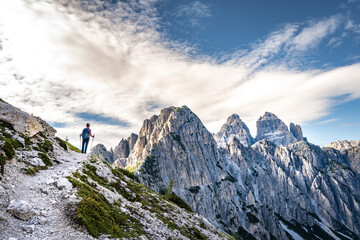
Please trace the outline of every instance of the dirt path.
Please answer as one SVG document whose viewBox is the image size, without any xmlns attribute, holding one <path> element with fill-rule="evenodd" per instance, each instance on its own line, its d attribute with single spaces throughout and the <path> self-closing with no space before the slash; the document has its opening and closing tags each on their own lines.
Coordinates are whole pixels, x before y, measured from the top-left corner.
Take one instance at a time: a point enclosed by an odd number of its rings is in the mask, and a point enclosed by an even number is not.
<svg viewBox="0 0 360 240">
<path fill-rule="evenodd" d="M 93 239 L 85 230 L 72 223 L 66 215 L 68 204 L 74 204 L 78 200 L 76 196 L 76 191 L 65 178 L 82 166 L 82 162 L 87 159 L 87 155 L 73 152 L 68 153 L 59 150 L 57 160 L 60 162 L 45 170 L 39 171 L 35 176 L 25 175 L 19 170 L 26 165 L 15 160 L 6 165 L 6 172 L 0 184 L 0 239 L 10 239 L 14 240 L 27 239 L 35 240 L 54 239 L 64 240 L 79 239 Z M 32 208 L 35 215 L 29 220 L 25 221 L 14 217 L 5 210 L 10 202 L 15 199 L 26 201 Z"/>
</svg>

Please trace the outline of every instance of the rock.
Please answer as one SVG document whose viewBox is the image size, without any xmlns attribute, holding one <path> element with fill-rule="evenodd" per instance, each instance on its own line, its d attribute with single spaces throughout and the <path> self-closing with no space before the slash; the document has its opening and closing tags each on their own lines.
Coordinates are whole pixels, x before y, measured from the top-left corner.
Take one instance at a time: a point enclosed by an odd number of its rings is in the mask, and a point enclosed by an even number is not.
<svg viewBox="0 0 360 240">
<path fill-rule="evenodd" d="M 40 216 L 38 222 L 40 225 L 45 225 L 48 221 L 46 217 L 42 216 Z"/>
<path fill-rule="evenodd" d="M 294 123 L 290 123 L 290 131 L 297 140 L 297 141 L 301 141 L 305 140 L 303 134 L 302 130 L 300 126 L 301 125 L 295 125 Z"/>
<path fill-rule="evenodd" d="M 7 219 L 6 219 L 1 216 L 0 217 L 0 231 L 3 231 L 7 228 L 8 224 L 8 223 Z"/>
<path fill-rule="evenodd" d="M 25 232 L 30 233 L 34 232 L 35 228 L 35 225 L 24 225 L 22 228 Z"/>
<path fill-rule="evenodd" d="M 235 137 L 235 138 L 239 139 L 240 143 L 244 145 L 245 146 L 251 146 L 255 141 L 251 135 L 249 130 L 245 123 L 241 121 L 241 120 L 238 115 L 234 114 L 227 119 L 226 123 L 222 126 L 220 131 L 216 134 L 215 133 L 214 137 L 220 147 L 225 147 L 230 144 L 231 139 Z"/>
<path fill-rule="evenodd" d="M 13 216 L 25 221 L 30 219 L 34 214 L 32 207 L 25 201 L 16 199 L 11 201 L 7 209 L 8 212 L 13 215 Z"/>
<path fill-rule="evenodd" d="M 66 178 L 60 178 L 56 181 L 56 185 L 60 190 L 64 189 L 67 190 L 71 190 L 73 186 L 72 185 Z"/>
<path fill-rule="evenodd" d="M 276 144 L 277 145 L 288 145 L 288 144 L 296 142 L 297 140 L 293 135 L 288 129 L 284 122 L 279 119 L 276 115 L 268 112 L 266 112 L 263 116 L 259 118 L 256 124 L 257 126 L 257 132 L 256 141 L 258 141 L 264 139 L 268 140 Z"/>
<path fill-rule="evenodd" d="M 37 133 L 44 130 L 42 126 L 36 118 L 32 116 L 27 113 L 20 110 L 7 103 L 0 101 L 0 120 L 9 123 L 13 126 L 14 130 L 28 137 L 32 137 L 33 136 Z"/>
<path fill-rule="evenodd" d="M 108 151 L 107 151 L 106 147 L 102 144 L 97 144 L 96 146 L 91 149 L 91 154 L 97 155 L 104 160 L 110 163 L 112 163 L 114 162 L 112 153 Z"/>
<path fill-rule="evenodd" d="M 25 158 L 23 161 L 33 166 L 42 166 L 40 167 L 46 166 L 42 160 L 43 159 L 37 158 L 39 157 L 35 157 L 33 158 Z"/>
</svg>

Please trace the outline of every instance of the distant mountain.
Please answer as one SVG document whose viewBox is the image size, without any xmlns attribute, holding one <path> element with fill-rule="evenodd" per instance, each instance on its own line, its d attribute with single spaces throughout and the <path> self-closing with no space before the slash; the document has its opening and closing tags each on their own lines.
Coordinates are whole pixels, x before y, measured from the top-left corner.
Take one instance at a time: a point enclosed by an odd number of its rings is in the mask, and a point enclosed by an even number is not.
<svg viewBox="0 0 360 240">
<path fill-rule="evenodd" d="M 359 239 L 360 231 L 360 181 L 358 167 L 354 162 L 358 161 L 360 156 L 358 144 L 344 144 L 322 148 L 305 141 L 300 127 L 294 124 L 290 126 L 290 132 L 285 124 L 272 113 L 266 113 L 257 122 L 257 142 L 252 144 L 251 136 L 246 126 L 237 115 L 232 115 L 216 135 L 217 143 L 212 135 L 204 126 L 199 118 L 187 106 L 179 108 L 173 107 L 163 109 L 160 114 L 144 121 L 135 144 L 126 160 L 125 168 L 135 173 L 141 182 L 157 192 L 162 192 L 173 178 L 173 191 L 188 203 L 194 211 L 206 217 L 210 222 L 226 231 L 247 239 Z"/>
<path fill-rule="evenodd" d="M 232 138 L 236 137 L 240 142 L 242 144 L 246 146 L 251 146 L 255 141 L 251 135 L 249 130 L 245 123 L 243 122 L 237 114 L 233 114 L 227 119 L 226 123 L 222 126 L 220 131 L 216 134 L 215 133 L 214 137 L 220 147 L 224 147 L 229 144 L 232 139 Z"/>
<path fill-rule="evenodd" d="M 268 112 L 266 112 L 263 116 L 259 118 L 256 124 L 257 128 L 257 133 L 256 140 L 258 141 L 264 139 L 268 140 L 272 142 L 277 145 L 287 145 L 294 142 L 298 141 L 296 137 L 288 130 L 288 128 L 283 121 L 279 119 L 276 115 Z M 297 132 L 299 130 L 295 128 Z M 301 128 L 300 131 L 301 133 Z"/>
</svg>

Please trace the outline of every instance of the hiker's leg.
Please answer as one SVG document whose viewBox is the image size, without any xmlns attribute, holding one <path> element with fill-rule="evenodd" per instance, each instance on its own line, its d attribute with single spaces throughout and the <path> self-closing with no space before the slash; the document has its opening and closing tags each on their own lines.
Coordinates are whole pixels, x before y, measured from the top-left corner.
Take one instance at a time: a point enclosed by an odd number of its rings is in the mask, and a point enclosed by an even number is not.
<svg viewBox="0 0 360 240">
<path fill-rule="evenodd" d="M 82 148 L 81 153 L 82 153 L 86 152 L 84 150 L 85 144 L 85 140 L 83 137 L 82 144 Z"/>
<path fill-rule="evenodd" d="M 84 153 L 88 152 L 87 151 L 88 144 L 90 139 L 88 138 L 85 140 L 85 144 Z"/>
</svg>

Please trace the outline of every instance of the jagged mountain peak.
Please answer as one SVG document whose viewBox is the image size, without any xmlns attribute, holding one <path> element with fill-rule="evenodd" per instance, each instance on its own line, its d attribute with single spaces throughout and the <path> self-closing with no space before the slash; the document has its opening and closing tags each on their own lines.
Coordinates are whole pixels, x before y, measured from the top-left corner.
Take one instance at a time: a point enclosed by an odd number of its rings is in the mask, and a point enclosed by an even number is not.
<svg viewBox="0 0 360 240">
<path fill-rule="evenodd" d="M 262 116 L 260 117 L 256 123 L 257 129 L 257 133 L 256 140 L 266 139 L 270 141 L 271 141 L 277 145 L 287 145 L 291 143 L 296 142 L 297 140 L 294 136 L 289 130 L 285 123 L 274 114 L 270 113 L 271 112 L 267 112 Z"/>
<path fill-rule="evenodd" d="M 240 142 L 242 144 L 245 146 L 250 146 L 255 142 L 247 126 L 241 119 L 237 114 L 232 114 L 232 115 L 228 117 L 226 123 L 223 125 L 218 133 L 214 135 L 215 140 L 216 140 L 219 147 L 225 147 L 230 144 L 230 142 L 233 138 L 237 138 Z"/>
<path fill-rule="evenodd" d="M 278 119 L 277 115 L 274 114 L 270 112 L 265 112 L 264 115 L 259 118 L 259 120 L 265 120 L 274 119 Z"/>
</svg>

